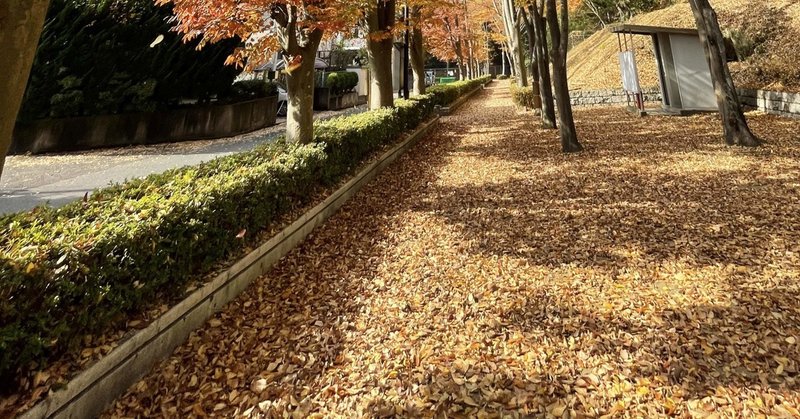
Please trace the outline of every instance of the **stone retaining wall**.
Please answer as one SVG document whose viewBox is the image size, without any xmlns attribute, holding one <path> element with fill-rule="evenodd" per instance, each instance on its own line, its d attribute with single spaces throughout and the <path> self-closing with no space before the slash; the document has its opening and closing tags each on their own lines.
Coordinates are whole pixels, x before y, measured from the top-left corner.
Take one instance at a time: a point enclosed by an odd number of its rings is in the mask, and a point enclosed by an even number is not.
<svg viewBox="0 0 800 419">
<path fill-rule="evenodd" d="M 576 90 L 570 91 L 571 102 L 573 106 L 596 106 L 619 105 L 624 105 L 628 103 L 628 98 L 625 92 L 620 89 L 611 89 L 607 90 Z M 644 89 L 644 96 L 645 102 L 661 102 L 661 94 L 659 88 Z"/>
<path fill-rule="evenodd" d="M 17 124 L 13 134 L 13 141 L 10 154 L 57 152 L 84 150 L 98 148 L 119 147 L 201 139 L 209 139 L 227 137 L 257 130 L 276 124 L 277 96 L 237 103 L 200 106 L 149 113 L 136 113 L 51 119 Z"/>
<path fill-rule="evenodd" d="M 758 109 L 767 113 L 791 117 L 800 118 L 800 93 L 794 93 L 747 89 L 738 89 L 741 101 L 744 105 Z"/>
<path fill-rule="evenodd" d="M 800 93 L 794 93 L 747 89 L 738 89 L 742 104 L 769 113 L 783 116 L 800 118 Z M 625 92 L 621 90 L 611 89 L 607 90 L 578 90 L 570 91 L 572 106 L 592 106 L 625 105 L 628 101 Z M 654 88 L 644 90 L 645 102 L 661 102 L 661 94 L 659 89 Z"/>
</svg>

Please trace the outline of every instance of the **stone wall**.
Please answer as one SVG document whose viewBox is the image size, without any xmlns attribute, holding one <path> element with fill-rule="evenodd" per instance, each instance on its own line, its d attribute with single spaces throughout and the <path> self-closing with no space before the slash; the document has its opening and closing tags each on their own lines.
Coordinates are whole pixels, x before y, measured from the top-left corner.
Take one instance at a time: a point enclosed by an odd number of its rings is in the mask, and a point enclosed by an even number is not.
<svg viewBox="0 0 800 419">
<path fill-rule="evenodd" d="M 612 89 L 608 90 L 576 90 L 570 91 L 571 102 L 573 106 L 597 106 L 620 105 L 624 105 L 628 103 L 628 98 L 624 91 L 620 89 Z M 644 89 L 644 96 L 645 102 L 661 102 L 661 94 L 658 88 Z"/>
<path fill-rule="evenodd" d="M 800 93 L 793 93 L 769 91 L 749 89 L 739 89 L 740 100 L 745 105 L 772 114 L 791 117 L 800 117 Z"/>
<path fill-rule="evenodd" d="M 794 93 L 747 89 L 739 89 L 740 99 L 745 106 L 755 108 L 764 112 L 783 116 L 800 118 L 800 93 Z M 628 102 L 624 90 L 576 90 L 570 91 L 572 106 L 593 106 L 624 105 Z M 661 102 L 661 94 L 658 88 L 644 90 L 645 102 Z"/>
</svg>

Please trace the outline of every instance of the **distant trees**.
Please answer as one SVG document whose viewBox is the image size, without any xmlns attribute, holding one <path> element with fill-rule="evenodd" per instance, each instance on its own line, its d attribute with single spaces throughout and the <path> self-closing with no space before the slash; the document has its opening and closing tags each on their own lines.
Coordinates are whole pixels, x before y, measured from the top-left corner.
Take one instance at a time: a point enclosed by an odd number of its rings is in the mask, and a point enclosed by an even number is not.
<svg viewBox="0 0 800 419">
<path fill-rule="evenodd" d="M 668 5 L 675 2 L 675 0 L 571 0 L 570 3 L 575 9 L 577 19 L 588 21 L 582 26 L 600 26 L 604 27 L 612 23 L 625 21 L 640 13 L 654 10 Z"/>
<path fill-rule="evenodd" d="M 457 65 L 457 71 L 459 79 L 476 78 L 480 72 L 480 63 L 488 58 L 488 52 L 486 46 L 488 30 L 485 23 L 490 18 L 486 16 L 487 8 L 486 0 L 433 0 L 429 6 L 430 14 L 423 26 L 423 32 L 425 39 L 425 44 L 432 55 L 444 61 L 455 61 Z"/>
<path fill-rule="evenodd" d="M 526 56 L 530 58 L 530 73 L 533 85 L 532 90 L 537 99 L 533 101 L 534 106 L 541 109 L 542 125 L 546 128 L 559 128 L 562 148 L 562 152 L 576 152 L 582 150 L 582 146 L 578 140 L 573 117 L 567 78 L 567 54 L 569 47 L 569 10 L 576 5 L 568 0 L 525 0 L 518 2 L 511 0 L 494 0 L 497 13 L 501 15 L 504 23 L 503 27 L 512 60 L 522 64 L 514 65 L 517 82 L 521 87 L 527 84 L 526 74 L 528 69 L 525 63 Z M 525 43 L 520 34 L 520 30 L 523 25 L 527 35 L 527 52 L 524 47 Z M 558 112 L 558 124 L 556 124 L 556 108 Z"/>
</svg>

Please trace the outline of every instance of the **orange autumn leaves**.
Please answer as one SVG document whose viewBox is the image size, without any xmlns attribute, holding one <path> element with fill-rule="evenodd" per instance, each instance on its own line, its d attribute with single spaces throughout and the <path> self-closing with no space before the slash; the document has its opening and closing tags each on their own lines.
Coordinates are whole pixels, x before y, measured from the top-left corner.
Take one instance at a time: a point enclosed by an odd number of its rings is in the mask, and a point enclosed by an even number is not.
<svg viewBox="0 0 800 419">
<path fill-rule="evenodd" d="M 283 46 L 304 41 L 305 34 L 315 30 L 322 30 L 326 35 L 353 28 L 361 16 L 361 2 L 349 0 L 244 0 L 155 0 L 160 5 L 172 4 L 177 21 L 175 29 L 189 39 L 201 37 L 199 47 L 225 39 L 237 37 L 243 41 L 243 45 L 228 59 L 229 64 L 261 63 L 269 61 L 274 53 L 281 50 Z"/>
<path fill-rule="evenodd" d="M 287 0 L 155 0 L 158 5 L 172 4 L 176 18 L 176 30 L 184 34 L 186 39 L 202 38 L 199 47 L 225 39 L 237 37 L 243 41 L 242 46 L 228 60 L 228 64 L 262 63 L 270 60 L 275 52 L 282 50 L 289 35 L 283 27 L 289 22 L 296 26 L 295 35 L 302 39 L 302 33 L 319 29 L 328 37 L 340 33 L 351 33 L 353 29 L 361 24 L 366 10 L 373 6 L 373 2 L 364 0 L 313 0 L 309 1 Z M 485 44 L 487 37 L 485 22 L 493 22 L 491 2 L 484 0 L 469 1 L 461 0 L 410 0 L 407 6 L 416 11 L 407 25 L 396 23 L 390 33 L 397 34 L 408 26 L 416 26 L 424 29 L 426 45 L 434 55 L 441 59 L 456 60 L 471 47 L 475 59 L 485 60 L 487 54 Z"/>
</svg>

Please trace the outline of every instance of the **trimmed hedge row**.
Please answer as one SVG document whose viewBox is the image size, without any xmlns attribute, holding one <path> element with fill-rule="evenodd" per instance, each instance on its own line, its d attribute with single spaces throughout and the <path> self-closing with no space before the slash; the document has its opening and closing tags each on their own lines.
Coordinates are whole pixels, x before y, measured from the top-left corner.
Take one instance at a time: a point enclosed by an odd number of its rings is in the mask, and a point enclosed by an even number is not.
<svg viewBox="0 0 800 419">
<path fill-rule="evenodd" d="M 452 83 L 436 85 L 427 89 L 427 93 L 433 95 L 436 99 L 436 104 L 440 106 L 446 106 L 456 100 L 463 95 L 471 91 L 480 85 L 485 84 L 492 80 L 491 76 L 487 75 L 476 79 L 460 81 Z"/>
<path fill-rule="evenodd" d="M 360 165 L 367 156 L 397 138 L 399 132 L 414 128 L 433 115 L 435 105 L 446 105 L 487 79 L 452 84 L 426 95 L 396 102 L 396 106 L 316 123 L 315 143 L 304 145 L 276 142 L 245 153 L 223 157 L 195 166 L 176 169 L 100 190 L 86 199 L 57 209 L 46 207 L 0 218 L 0 390 L 13 390 L 19 377 L 56 355 L 77 347 L 86 335 L 102 331 L 164 297 L 181 296 L 188 281 L 234 253 L 287 210 L 305 203 L 315 186 L 333 184 Z"/>
</svg>

